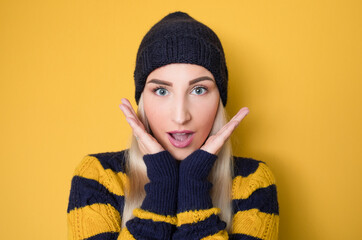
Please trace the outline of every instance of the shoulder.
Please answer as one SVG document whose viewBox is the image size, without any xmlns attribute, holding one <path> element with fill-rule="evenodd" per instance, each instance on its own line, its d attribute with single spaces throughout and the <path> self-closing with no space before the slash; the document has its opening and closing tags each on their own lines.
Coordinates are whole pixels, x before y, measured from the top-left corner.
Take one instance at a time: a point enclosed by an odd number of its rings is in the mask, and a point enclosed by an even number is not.
<svg viewBox="0 0 362 240">
<path fill-rule="evenodd" d="M 253 173 L 259 168 L 260 164 L 262 164 L 265 162 L 251 158 L 241 157 L 237 156 L 233 156 L 234 171 L 234 175 L 235 177 L 238 176 L 246 177 L 251 174 Z"/>
<path fill-rule="evenodd" d="M 108 152 L 89 154 L 83 157 L 83 158 L 75 169 L 74 174 L 72 181 L 72 185 L 75 185 L 81 182 L 84 189 L 86 185 L 87 186 L 93 186 L 92 188 L 96 189 L 100 189 L 104 188 L 108 192 L 116 195 L 117 196 L 124 196 L 129 184 L 129 180 L 125 170 L 127 150 L 115 152 Z"/>
<path fill-rule="evenodd" d="M 123 151 L 111 152 L 105 152 L 88 154 L 84 156 L 78 165 L 75 170 L 74 175 L 82 175 L 88 171 L 96 171 L 99 173 L 106 170 L 111 171 L 117 173 L 121 172 L 125 173 L 126 158 L 127 150 L 121 150 Z"/>
<path fill-rule="evenodd" d="M 104 169 L 109 169 L 115 172 L 125 172 L 126 158 L 126 157 L 128 150 L 121 150 L 123 151 L 111 152 L 104 152 L 100 153 L 88 154 L 89 157 L 92 157 L 97 159 L 100 163 Z"/>
<path fill-rule="evenodd" d="M 89 231 L 93 227 L 102 233 L 113 232 L 120 232 L 120 226 L 121 216 L 123 212 L 125 197 L 125 192 L 128 186 L 128 178 L 125 174 L 125 168 L 126 150 L 116 152 L 109 152 L 90 154 L 84 156 L 76 168 L 72 179 L 67 212 L 68 219 L 68 223 L 70 234 L 82 236 L 81 239 L 94 239 L 89 235 L 94 235 L 95 231 Z"/>
<path fill-rule="evenodd" d="M 276 192 L 276 181 L 274 175 L 271 170 L 265 162 L 251 158 L 239 157 L 234 156 L 234 165 L 233 188 L 233 199 L 245 199 L 249 197 L 253 193 L 258 190 L 259 192 L 264 191 L 268 191 Z"/>
<path fill-rule="evenodd" d="M 234 157 L 234 176 L 232 184 L 233 221 L 233 231 L 240 234 L 249 235 L 254 236 L 258 238 L 277 239 L 279 220 L 279 207 L 274 175 L 265 162 L 250 158 Z"/>
<path fill-rule="evenodd" d="M 233 156 L 234 172 L 234 178 L 239 176 L 244 178 L 258 174 L 261 177 L 263 177 L 270 182 L 274 182 L 275 180 L 274 176 L 271 170 L 265 161 L 257 160 L 252 158 Z"/>
</svg>

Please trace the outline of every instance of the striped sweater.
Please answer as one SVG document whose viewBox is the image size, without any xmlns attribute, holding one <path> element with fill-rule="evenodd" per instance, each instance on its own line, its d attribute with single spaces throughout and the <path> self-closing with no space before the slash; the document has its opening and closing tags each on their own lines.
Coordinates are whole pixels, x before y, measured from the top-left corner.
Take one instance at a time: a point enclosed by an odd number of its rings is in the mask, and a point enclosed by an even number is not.
<svg viewBox="0 0 362 240">
<path fill-rule="evenodd" d="M 147 169 L 147 174 L 150 182 L 145 185 L 146 196 L 140 208 L 136 208 L 133 212 L 134 218 L 128 221 L 125 228 L 121 228 L 121 222 L 125 199 L 125 193 L 130 184 L 125 169 L 125 151 L 92 154 L 85 156 L 76 169 L 72 181 L 67 212 L 68 228 L 68 239 L 84 240 L 133 239 L 239 239 L 247 240 L 272 239 L 278 239 L 279 211 L 275 181 L 272 173 L 265 163 L 250 158 L 234 157 L 234 173 L 232 185 L 232 200 L 233 212 L 232 229 L 230 233 L 225 230 L 226 224 L 218 216 L 220 209 L 213 207 L 209 192 L 212 186 L 207 178 L 217 156 L 199 149 L 194 152 L 182 161 L 176 161 L 167 151 L 143 156 Z"/>
</svg>

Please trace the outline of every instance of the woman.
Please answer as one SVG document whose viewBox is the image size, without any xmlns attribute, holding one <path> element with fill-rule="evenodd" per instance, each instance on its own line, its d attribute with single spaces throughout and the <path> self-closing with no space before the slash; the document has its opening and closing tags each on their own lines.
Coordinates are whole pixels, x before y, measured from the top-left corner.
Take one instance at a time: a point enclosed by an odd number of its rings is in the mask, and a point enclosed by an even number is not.
<svg viewBox="0 0 362 240">
<path fill-rule="evenodd" d="M 223 49 L 218 37 L 211 29 L 182 12 L 174 12 L 165 17 L 151 28 L 142 41 L 138 51 L 134 75 L 136 88 L 137 115 L 127 99 L 123 99 L 120 107 L 133 131 L 133 136 L 130 149 L 118 152 L 91 154 L 85 157 L 76 170 L 72 182 L 68 210 L 69 239 L 265 239 L 277 239 L 279 219 L 277 195 L 274 177 L 265 163 L 249 158 L 233 157 L 229 140 L 231 133 L 248 113 L 248 108 L 243 108 L 227 123 L 224 107 L 227 101 L 227 88 L 228 74 Z"/>
</svg>

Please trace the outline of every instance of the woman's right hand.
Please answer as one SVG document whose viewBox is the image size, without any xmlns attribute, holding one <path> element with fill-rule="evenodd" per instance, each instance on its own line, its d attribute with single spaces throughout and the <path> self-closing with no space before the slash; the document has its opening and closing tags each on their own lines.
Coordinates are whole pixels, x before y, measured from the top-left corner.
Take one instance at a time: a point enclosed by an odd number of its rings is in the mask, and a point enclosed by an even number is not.
<svg viewBox="0 0 362 240">
<path fill-rule="evenodd" d="M 131 127 L 133 131 L 133 133 L 138 142 L 139 147 L 141 151 L 144 155 L 147 154 L 154 154 L 159 152 L 164 151 L 164 148 L 159 144 L 157 140 L 146 131 L 144 126 L 143 124 L 139 119 L 132 106 L 128 100 L 124 98 L 120 100 L 123 102 L 119 106 L 125 116 L 127 121 Z"/>
</svg>

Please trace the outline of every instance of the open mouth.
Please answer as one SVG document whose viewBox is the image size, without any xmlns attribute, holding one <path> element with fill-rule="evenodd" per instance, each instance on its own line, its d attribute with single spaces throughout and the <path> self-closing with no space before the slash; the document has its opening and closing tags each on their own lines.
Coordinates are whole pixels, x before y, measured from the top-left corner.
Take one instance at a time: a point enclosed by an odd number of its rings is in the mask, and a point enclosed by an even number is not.
<svg viewBox="0 0 362 240">
<path fill-rule="evenodd" d="M 188 131 L 186 132 L 169 132 L 168 135 L 169 140 L 173 146 L 177 147 L 178 148 L 182 148 L 186 147 L 191 144 L 192 141 L 194 136 L 194 132 Z"/>
</svg>

